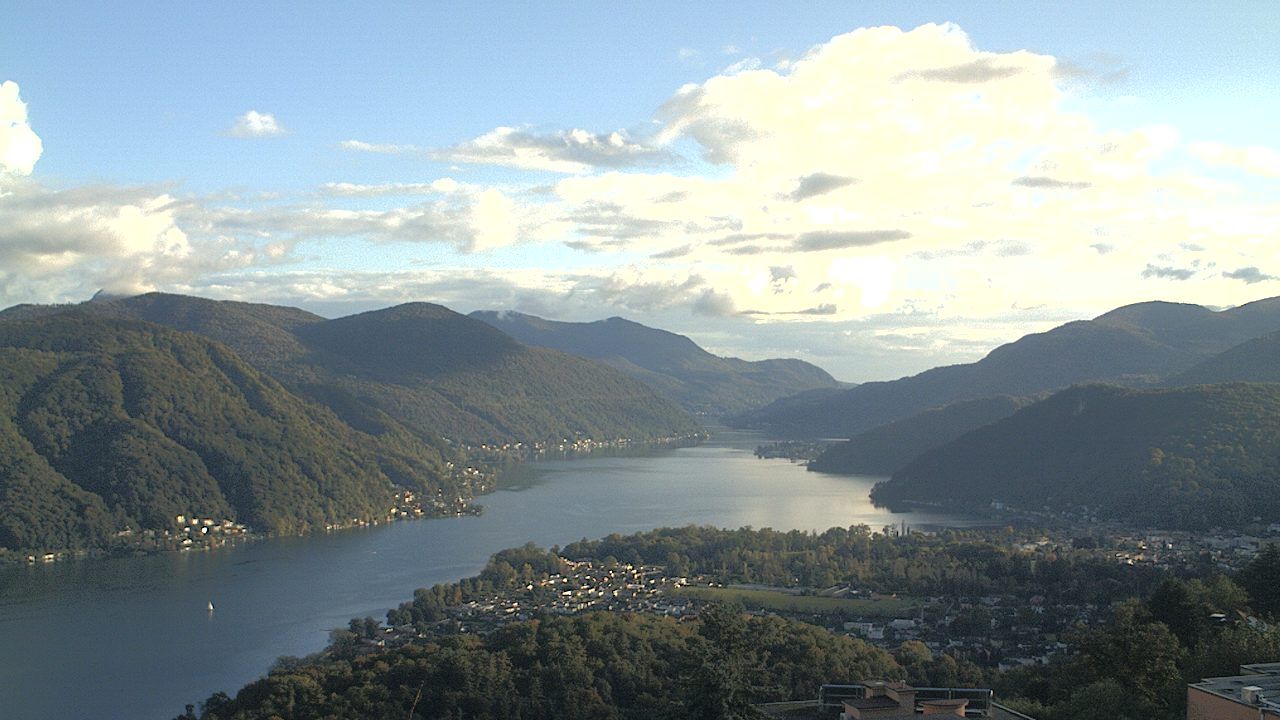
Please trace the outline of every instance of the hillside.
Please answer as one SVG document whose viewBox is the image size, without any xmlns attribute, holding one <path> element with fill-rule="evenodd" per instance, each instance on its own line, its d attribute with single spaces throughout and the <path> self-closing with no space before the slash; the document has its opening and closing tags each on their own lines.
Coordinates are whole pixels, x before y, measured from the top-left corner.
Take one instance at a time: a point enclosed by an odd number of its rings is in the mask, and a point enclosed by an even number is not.
<svg viewBox="0 0 1280 720">
<path fill-rule="evenodd" d="M 1280 331 L 1247 341 L 1213 357 L 1169 379 L 1166 384 L 1173 386 L 1230 382 L 1280 382 Z"/>
<path fill-rule="evenodd" d="M 455 495 L 443 450 L 393 427 L 377 438 L 354 430 L 329 411 L 293 395 L 216 342 L 159 326 L 71 311 L 36 319 L 0 321 L 0 548 L 55 550 L 105 546 L 121 532 L 174 529 L 176 515 L 237 521 L 258 530 L 286 533 L 387 516 L 397 483 L 426 494 L 445 489 Z"/>
<path fill-rule="evenodd" d="M 809 470 L 828 473 L 847 474 L 890 475 L 927 451 L 942 446 L 971 431 L 1011 415 L 1032 401 L 1027 398 L 996 396 L 977 400 L 963 401 L 934 409 L 863 432 L 847 441 L 832 446 L 807 465 Z"/>
<path fill-rule="evenodd" d="M 836 388 L 839 384 L 822 369 L 798 359 L 776 359 L 752 361 L 714 356 L 685 336 L 645 326 L 619 317 L 583 323 L 553 321 L 514 312 L 478 311 L 470 315 L 495 327 L 525 344 L 549 348 L 603 362 L 635 377 L 692 413 L 717 417 L 756 408 L 783 396 L 815 388 Z"/>
<path fill-rule="evenodd" d="M 999 501 L 1018 508 L 1069 511 L 1160 526 L 1195 528 L 1247 523 L 1256 517 L 1267 523 L 1280 519 L 1280 384 L 1223 384 L 1160 390 L 1137 390 L 1097 385 L 1070 388 L 921 456 L 875 488 L 872 496 L 879 502 L 920 501 L 978 507 Z"/>
<path fill-rule="evenodd" d="M 654 439 L 700 432 L 696 423 L 675 405 L 616 370 L 567 354 L 522 345 L 490 326 L 437 305 L 417 302 L 331 320 L 292 308 L 155 293 L 129 298 L 90 302 L 76 307 L 95 314 L 140 319 L 201 334 L 223 343 L 292 390 L 325 405 L 355 427 L 378 433 L 384 413 L 424 438 L 440 436 L 467 443 L 556 440 L 581 436 L 597 439 Z"/>
<path fill-rule="evenodd" d="M 1076 321 L 999 346 L 978 362 L 936 368 L 895 381 L 866 383 L 848 390 L 816 392 L 781 399 L 761 409 L 730 419 L 734 426 L 763 429 L 777 436 L 803 437 L 807 436 L 850 437 L 871 428 L 954 402 L 996 395 L 1029 395 L 1087 382 L 1102 382 L 1137 387 L 1150 386 L 1249 339 L 1280 330 L 1280 298 L 1273 298 L 1218 312 L 1196 305 L 1155 302 L 1142 303 L 1119 308 L 1089 321 Z"/>
</svg>

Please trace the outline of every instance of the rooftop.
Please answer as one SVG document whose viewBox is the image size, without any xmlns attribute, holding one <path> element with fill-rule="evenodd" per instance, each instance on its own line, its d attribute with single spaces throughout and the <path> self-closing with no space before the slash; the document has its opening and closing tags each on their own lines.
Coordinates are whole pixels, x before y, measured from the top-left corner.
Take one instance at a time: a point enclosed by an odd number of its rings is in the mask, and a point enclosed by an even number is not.
<svg viewBox="0 0 1280 720">
<path fill-rule="evenodd" d="M 1196 683 L 1191 683 L 1188 687 L 1219 696 L 1240 704 L 1254 705 L 1280 711 L 1280 663 L 1259 663 L 1241 666 L 1242 675 L 1208 678 Z M 1245 698 L 1246 691 L 1250 691 L 1256 701 Z"/>
</svg>

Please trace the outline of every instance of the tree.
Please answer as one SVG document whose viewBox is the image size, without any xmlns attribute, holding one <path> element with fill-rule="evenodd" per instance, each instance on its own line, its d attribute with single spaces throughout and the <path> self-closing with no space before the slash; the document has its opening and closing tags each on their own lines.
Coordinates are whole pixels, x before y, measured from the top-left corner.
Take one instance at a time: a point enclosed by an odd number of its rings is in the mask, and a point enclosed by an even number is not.
<svg viewBox="0 0 1280 720">
<path fill-rule="evenodd" d="M 1248 592 L 1252 609 L 1259 614 L 1280 617 L 1280 544 L 1270 542 L 1238 575 L 1239 584 Z"/>
<path fill-rule="evenodd" d="M 757 718 L 761 715 L 752 704 L 753 693 L 752 678 L 756 676 L 757 660 L 750 640 L 742 606 L 737 604 L 709 603 L 700 612 L 699 641 L 693 646 L 692 655 L 693 666 L 685 690 L 685 702 L 689 718 L 700 720 L 744 720 Z"/>
</svg>

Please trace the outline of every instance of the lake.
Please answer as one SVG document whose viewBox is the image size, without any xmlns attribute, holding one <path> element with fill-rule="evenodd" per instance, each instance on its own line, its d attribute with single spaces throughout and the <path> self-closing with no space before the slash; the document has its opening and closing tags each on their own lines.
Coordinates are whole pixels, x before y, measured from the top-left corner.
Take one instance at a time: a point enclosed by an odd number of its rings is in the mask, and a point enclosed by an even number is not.
<svg viewBox="0 0 1280 720">
<path fill-rule="evenodd" d="M 387 609 L 411 598 L 414 589 L 476 574 L 494 551 L 532 541 L 543 546 L 667 526 L 695 524 L 813 530 L 852 525 L 966 526 L 979 523 L 962 516 L 931 512 L 890 513 L 871 504 L 866 494 L 879 478 L 820 475 L 784 460 L 760 460 L 751 455 L 759 436 L 724 431 L 704 445 L 630 457 L 604 457 L 540 463 L 524 467 L 497 492 L 479 499 L 486 511 L 479 517 L 403 522 L 380 527 L 257 542 L 220 550 L 92 560 L 0 569 L 0 718 L 128 718 L 166 720 L 218 690 L 230 693 L 263 674 L 278 656 L 314 653 L 325 645 L 329 630 L 368 614 L 383 620 Z"/>
</svg>

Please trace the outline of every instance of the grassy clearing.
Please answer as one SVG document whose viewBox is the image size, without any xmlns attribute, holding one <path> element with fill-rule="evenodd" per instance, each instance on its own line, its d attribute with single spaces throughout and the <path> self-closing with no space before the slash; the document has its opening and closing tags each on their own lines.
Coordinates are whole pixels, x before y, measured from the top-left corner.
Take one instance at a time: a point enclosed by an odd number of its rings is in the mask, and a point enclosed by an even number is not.
<svg viewBox="0 0 1280 720">
<path fill-rule="evenodd" d="M 749 609 L 762 609 L 786 612 L 817 614 L 841 614 L 848 616 L 885 618 L 908 617 L 919 609 L 923 603 L 918 599 L 906 597 L 876 600 L 794 595 L 766 590 L 696 587 L 686 587 L 673 591 L 675 595 L 696 599 L 739 603 Z"/>
</svg>

